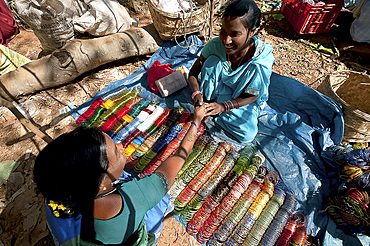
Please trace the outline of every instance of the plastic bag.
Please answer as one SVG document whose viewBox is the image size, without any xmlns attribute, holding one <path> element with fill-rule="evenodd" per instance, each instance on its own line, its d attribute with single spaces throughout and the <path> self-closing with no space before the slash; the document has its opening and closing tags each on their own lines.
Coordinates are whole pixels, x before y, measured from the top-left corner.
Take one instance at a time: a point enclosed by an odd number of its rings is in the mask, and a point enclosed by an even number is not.
<svg viewBox="0 0 370 246">
<path fill-rule="evenodd" d="M 190 0 L 159 0 L 157 7 L 162 10 L 168 13 L 181 13 L 190 11 L 190 9 L 196 7 L 196 5 Z"/>
</svg>

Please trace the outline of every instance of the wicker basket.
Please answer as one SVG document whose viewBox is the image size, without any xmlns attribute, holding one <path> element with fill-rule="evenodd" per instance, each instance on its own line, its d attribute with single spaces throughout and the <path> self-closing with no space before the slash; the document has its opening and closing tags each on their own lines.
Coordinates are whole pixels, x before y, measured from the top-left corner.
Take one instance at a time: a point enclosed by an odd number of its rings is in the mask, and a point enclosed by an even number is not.
<svg viewBox="0 0 370 246">
<path fill-rule="evenodd" d="M 322 83 L 318 86 L 317 90 L 331 98 L 339 103 L 343 106 L 344 118 L 344 133 L 343 142 L 370 142 L 370 116 L 369 114 L 358 109 L 342 99 L 337 93 L 338 89 L 343 86 L 350 82 L 355 86 L 361 84 L 369 84 L 366 86 L 370 86 L 370 76 L 363 73 L 356 72 L 352 71 L 337 71 L 332 74 L 328 75 Z M 364 91 L 357 90 L 356 93 L 364 93 L 361 97 L 366 99 L 361 103 L 369 103 L 368 95 L 365 95 L 366 92 Z"/>
<path fill-rule="evenodd" d="M 177 37 L 184 36 L 184 35 L 198 32 L 202 33 L 208 20 L 209 12 L 208 5 L 209 5 L 207 1 L 198 3 L 197 7 L 188 13 L 169 13 L 157 8 L 157 4 L 152 0 L 147 0 L 148 4 L 149 10 L 151 14 L 154 26 L 163 40 L 173 40 Z"/>
</svg>

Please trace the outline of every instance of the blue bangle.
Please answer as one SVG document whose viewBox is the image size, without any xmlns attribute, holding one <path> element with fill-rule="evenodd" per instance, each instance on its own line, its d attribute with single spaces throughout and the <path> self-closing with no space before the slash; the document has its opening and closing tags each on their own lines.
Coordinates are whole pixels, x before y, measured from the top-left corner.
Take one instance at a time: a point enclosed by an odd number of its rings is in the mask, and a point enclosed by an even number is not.
<svg viewBox="0 0 370 246">
<path fill-rule="evenodd" d="M 197 125 L 194 121 L 190 122 L 196 127 L 197 131 L 198 133 L 199 131 L 199 129 Z"/>
</svg>

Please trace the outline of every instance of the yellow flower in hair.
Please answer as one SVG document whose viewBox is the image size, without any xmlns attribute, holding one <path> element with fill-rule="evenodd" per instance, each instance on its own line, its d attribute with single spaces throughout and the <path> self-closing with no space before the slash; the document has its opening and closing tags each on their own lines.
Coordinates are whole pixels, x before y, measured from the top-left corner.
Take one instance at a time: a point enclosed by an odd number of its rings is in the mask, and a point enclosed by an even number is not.
<svg viewBox="0 0 370 246">
<path fill-rule="evenodd" d="M 63 211 L 67 209 L 66 208 L 64 205 L 60 204 L 59 206 L 58 204 L 58 209 L 63 210 Z"/>
<path fill-rule="evenodd" d="M 51 200 L 50 201 L 48 205 L 54 210 L 56 210 L 58 206 L 59 205 L 55 202 Z"/>
<path fill-rule="evenodd" d="M 54 211 L 53 213 L 55 217 L 59 217 L 60 216 L 58 211 Z"/>
</svg>

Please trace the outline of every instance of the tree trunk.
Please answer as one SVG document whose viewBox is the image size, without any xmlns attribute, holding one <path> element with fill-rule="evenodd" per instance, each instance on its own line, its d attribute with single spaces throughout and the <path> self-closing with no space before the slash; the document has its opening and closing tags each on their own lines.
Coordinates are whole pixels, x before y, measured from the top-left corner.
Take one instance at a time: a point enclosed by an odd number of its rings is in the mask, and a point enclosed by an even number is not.
<svg viewBox="0 0 370 246">
<path fill-rule="evenodd" d="M 86 72 L 104 64 L 126 58 L 141 55 L 153 53 L 158 49 L 161 41 L 152 24 L 142 28 L 131 28 L 122 33 L 118 33 L 102 37 L 91 39 L 75 39 L 69 42 L 62 48 L 54 51 L 53 53 L 40 59 L 32 61 L 15 70 L 0 76 L 0 96 L 4 99 L 12 101 L 19 97 L 37 92 L 46 89 L 66 84 L 72 81 L 79 76 Z"/>
</svg>

